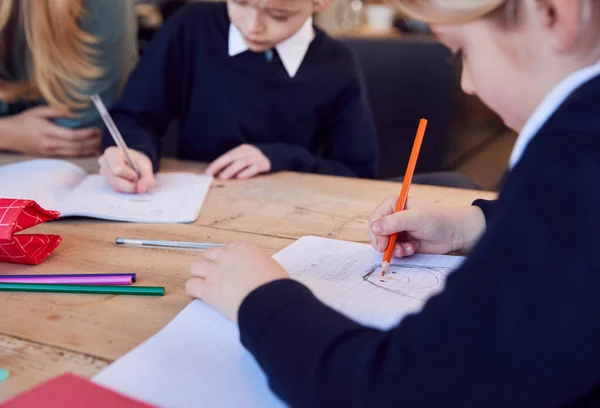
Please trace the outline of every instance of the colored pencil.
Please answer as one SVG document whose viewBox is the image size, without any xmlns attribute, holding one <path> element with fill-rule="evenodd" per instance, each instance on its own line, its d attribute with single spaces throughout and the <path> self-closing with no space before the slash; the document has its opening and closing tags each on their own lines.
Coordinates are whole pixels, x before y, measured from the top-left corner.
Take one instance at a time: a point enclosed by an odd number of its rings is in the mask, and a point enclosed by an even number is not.
<svg viewBox="0 0 600 408">
<path fill-rule="evenodd" d="M 85 294 L 120 295 L 155 296 L 164 296 L 165 292 L 164 287 L 127 286 L 105 286 L 83 285 L 57 285 L 37 284 L 15 283 L 0 283 L 0 292 L 19 292 L 42 293 L 62 293 Z"/>
<path fill-rule="evenodd" d="M 31 278 L 66 278 L 85 277 L 83 278 L 92 277 L 110 277 L 119 276 L 117 277 L 126 276 L 131 276 L 132 282 L 136 282 L 136 273 L 108 273 L 102 274 L 98 274 L 51 274 L 29 275 L 0 275 L 0 278 L 20 278 L 24 277 Z"/>
<path fill-rule="evenodd" d="M 419 125 L 413 146 L 400 194 L 396 207 L 396 212 L 403 211 L 406 205 L 411 184 L 424 136 L 428 122 L 426 119 L 421 119 Z M 388 245 L 384 254 L 382 265 L 382 276 L 384 276 L 390 264 L 397 239 L 398 234 L 391 234 Z"/>
<path fill-rule="evenodd" d="M 33 277 L 25 275 L 18 277 L 8 277 L 0 275 L 0 283 L 20 283 L 43 284 L 69 284 L 92 285 L 132 285 L 132 276 L 107 276 L 85 277 Z"/>
</svg>

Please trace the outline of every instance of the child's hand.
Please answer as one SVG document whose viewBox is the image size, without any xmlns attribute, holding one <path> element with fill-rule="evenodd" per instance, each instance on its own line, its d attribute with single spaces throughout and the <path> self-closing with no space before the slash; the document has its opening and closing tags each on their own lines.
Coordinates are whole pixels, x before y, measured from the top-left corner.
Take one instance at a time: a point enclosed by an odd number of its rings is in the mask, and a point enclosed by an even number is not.
<svg viewBox="0 0 600 408">
<path fill-rule="evenodd" d="M 138 179 L 136 172 L 130 167 L 126 158 L 122 150 L 117 147 L 108 147 L 98 161 L 100 165 L 100 173 L 106 178 L 108 183 L 115 191 L 125 193 L 136 193 L 141 194 L 149 192 L 154 185 L 155 181 L 152 162 L 145 154 L 129 148 L 129 153 L 132 159 L 140 171 L 140 178 Z"/>
<path fill-rule="evenodd" d="M 240 179 L 248 179 L 260 174 L 269 172 L 271 169 L 271 164 L 268 158 L 264 155 L 260 149 L 252 145 L 245 144 L 231 150 L 212 162 L 206 170 L 206 174 L 213 176 L 218 176 L 221 180 L 226 180 L 235 178 Z"/>
<path fill-rule="evenodd" d="M 236 321 L 239 309 L 243 301 L 252 291 L 261 286 L 272 281 L 288 278 L 287 272 L 271 257 L 259 248 L 248 244 L 234 244 L 224 248 L 220 248 L 207 251 L 204 256 L 204 260 L 199 261 L 191 266 L 191 273 L 192 277 L 186 284 L 186 291 L 192 297 L 201 299 L 231 320 Z"/>
<path fill-rule="evenodd" d="M 385 252 L 389 241 L 389 236 L 394 233 L 407 232 L 409 241 L 396 243 L 393 255 L 399 258 L 413 255 L 417 252 L 439 254 L 443 254 L 468 250 L 479 238 L 485 229 L 485 219 L 481 210 L 475 206 L 459 208 L 448 208 L 429 203 L 413 198 L 409 198 L 406 211 L 394 213 L 398 197 L 394 196 L 386 199 L 379 205 L 372 215 L 369 221 L 369 234 L 373 247 L 380 252 Z"/>
</svg>

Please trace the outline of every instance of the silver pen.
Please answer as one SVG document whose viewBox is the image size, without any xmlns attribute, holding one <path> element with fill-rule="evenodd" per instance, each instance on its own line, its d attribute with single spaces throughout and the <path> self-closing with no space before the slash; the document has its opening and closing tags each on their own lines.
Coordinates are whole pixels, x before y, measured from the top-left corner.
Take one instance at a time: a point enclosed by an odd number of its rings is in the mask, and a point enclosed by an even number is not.
<svg viewBox="0 0 600 408">
<path fill-rule="evenodd" d="M 91 99 L 94 104 L 107 128 L 113 139 L 115 143 L 123 152 L 131 168 L 136 172 L 138 179 L 142 176 L 138 168 L 130 156 L 128 147 L 105 106 L 98 94 L 95 94 L 90 96 Z"/>
<path fill-rule="evenodd" d="M 183 242 L 179 241 L 157 240 L 150 240 L 126 238 L 117 237 L 115 241 L 117 245 L 126 245 L 141 246 L 161 248 L 170 248 L 187 249 L 206 250 L 216 248 L 225 247 L 225 244 L 202 243 L 196 242 Z"/>
</svg>

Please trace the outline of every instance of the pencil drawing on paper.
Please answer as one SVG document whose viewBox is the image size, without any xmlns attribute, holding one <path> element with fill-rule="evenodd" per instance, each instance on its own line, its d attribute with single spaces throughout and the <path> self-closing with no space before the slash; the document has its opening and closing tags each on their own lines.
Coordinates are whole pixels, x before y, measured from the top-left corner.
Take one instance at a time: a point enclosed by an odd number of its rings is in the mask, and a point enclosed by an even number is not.
<svg viewBox="0 0 600 408">
<path fill-rule="evenodd" d="M 391 264 L 385 276 L 381 276 L 381 264 L 377 264 L 369 268 L 362 276 L 363 281 L 388 292 L 414 299 L 424 299 L 429 297 L 444 281 L 451 268 L 445 267 L 430 267 L 421 265 L 401 264 Z"/>
</svg>

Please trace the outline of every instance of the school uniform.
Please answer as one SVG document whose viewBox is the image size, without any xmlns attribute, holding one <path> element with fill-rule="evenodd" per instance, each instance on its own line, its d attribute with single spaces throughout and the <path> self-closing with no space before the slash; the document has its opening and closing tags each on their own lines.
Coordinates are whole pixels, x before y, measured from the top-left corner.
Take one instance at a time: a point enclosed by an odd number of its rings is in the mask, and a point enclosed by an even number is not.
<svg viewBox="0 0 600 408">
<path fill-rule="evenodd" d="M 286 170 L 345 176 L 374 177 L 377 163 L 377 145 L 371 114 L 367 104 L 357 64 L 351 52 L 344 46 L 313 26 L 311 19 L 292 37 L 265 53 L 254 53 L 249 51 L 240 32 L 229 20 L 225 3 L 208 3 L 189 4 L 171 17 L 153 40 L 127 84 L 122 101 L 110 112 L 129 146 L 147 154 L 158 170 L 160 138 L 174 119 L 179 120 L 178 158 L 209 162 L 241 144 L 253 144 L 270 160 L 272 171 Z M 106 145 L 113 145 L 109 134 L 105 134 Z"/>
<path fill-rule="evenodd" d="M 484 210 L 488 229 L 462 265 L 448 277 L 445 290 L 428 301 L 421 312 L 407 317 L 390 331 L 380 331 L 362 326 L 321 304 L 305 286 L 292 280 L 281 280 L 259 287 L 244 300 L 238 315 L 242 342 L 254 356 L 266 374 L 273 391 L 292 406 L 305 407 L 546 407 L 600 407 L 600 266 L 598 261 L 600 216 L 600 63 L 568 76 L 543 102 L 526 125 L 515 146 L 510 162 L 510 170 L 497 201 L 474 203 Z"/>
</svg>

